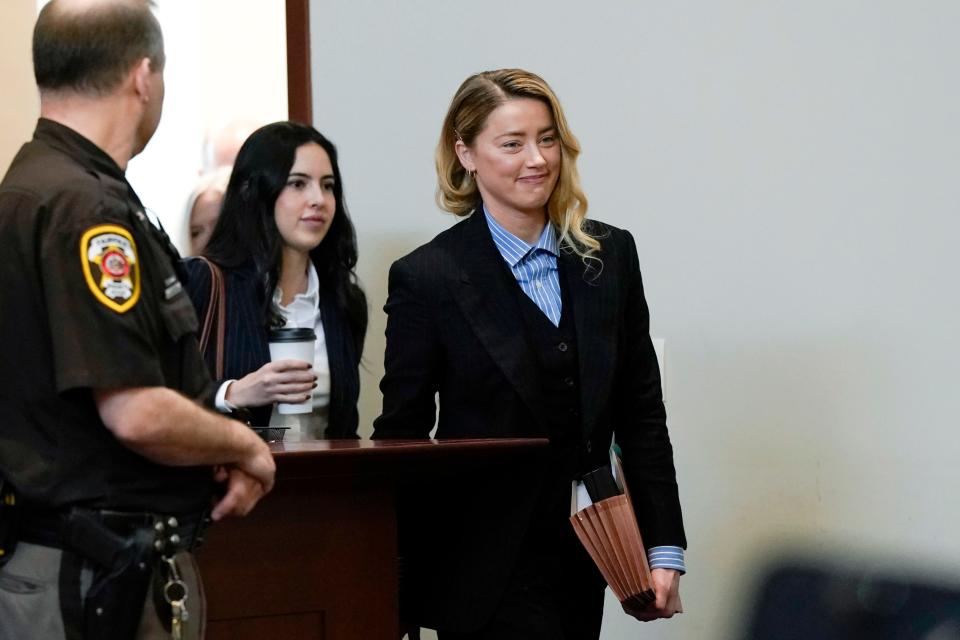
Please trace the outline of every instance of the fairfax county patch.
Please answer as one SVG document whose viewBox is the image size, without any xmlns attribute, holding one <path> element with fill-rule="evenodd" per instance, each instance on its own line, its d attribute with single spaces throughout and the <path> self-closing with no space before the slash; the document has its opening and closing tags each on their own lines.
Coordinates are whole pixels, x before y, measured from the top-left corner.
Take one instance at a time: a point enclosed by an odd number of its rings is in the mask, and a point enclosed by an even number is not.
<svg viewBox="0 0 960 640">
<path fill-rule="evenodd" d="M 81 261 L 86 282 L 90 290 L 99 301 L 109 308 L 119 313 L 124 313 L 135 305 L 140 295 L 140 269 L 135 243 L 129 231 L 117 225 L 98 225 L 86 231 L 83 235 L 80 243 Z"/>
</svg>

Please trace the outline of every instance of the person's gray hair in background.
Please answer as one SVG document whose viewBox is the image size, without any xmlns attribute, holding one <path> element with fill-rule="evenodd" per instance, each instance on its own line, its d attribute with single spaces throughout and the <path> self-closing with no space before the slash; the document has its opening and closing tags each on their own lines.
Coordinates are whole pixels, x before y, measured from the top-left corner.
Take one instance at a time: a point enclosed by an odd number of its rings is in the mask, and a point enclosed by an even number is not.
<svg viewBox="0 0 960 640">
<path fill-rule="evenodd" d="M 185 237 L 182 246 L 187 248 L 187 254 L 191 256 L 200 255 L 208 242 L 219 217 L 221 207 L 232 170 L 232 166 L 221 166 L 211 172 L 202 175 L 187 200 L 184 213 L 185 219 Z"/>
</svg>

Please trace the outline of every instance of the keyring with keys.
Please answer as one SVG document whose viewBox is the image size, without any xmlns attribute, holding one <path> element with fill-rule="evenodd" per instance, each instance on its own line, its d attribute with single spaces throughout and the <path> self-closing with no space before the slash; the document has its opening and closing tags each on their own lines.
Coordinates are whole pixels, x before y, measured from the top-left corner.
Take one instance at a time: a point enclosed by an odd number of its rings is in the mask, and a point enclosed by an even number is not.
<svg viewBox="0 0 960 640">
<path fill-rule="evenodd" d="M 171 637 L 175 640 L 182 640 L 183 625 L 189 617 L 186 604 L 189 594 L 189 590 L 186 583 L 182 579 L 173 557 L 164 555 L 162 559 L 169 569 L 169 577 L 163 588 L 163 596 L 165 600 L 171 607 Z"/>
</svg>

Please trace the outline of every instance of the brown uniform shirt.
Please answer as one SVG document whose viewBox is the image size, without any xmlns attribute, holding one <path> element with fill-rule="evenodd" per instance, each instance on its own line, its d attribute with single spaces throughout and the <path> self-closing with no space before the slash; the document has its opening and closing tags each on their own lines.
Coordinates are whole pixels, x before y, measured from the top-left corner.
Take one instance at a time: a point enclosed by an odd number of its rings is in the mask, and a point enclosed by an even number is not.
<svg viewBox="0 0 960 640">
<path fill-rule="evenodd" d="M 177 255 L 166 236 L 146 220 L 143 208 L 121 170 L 105 152 L 73 130 L 41 118 L 32 139 L 18 152 L 0 188 L 0 475 L 12 483 L 25 502 L 52 507 L 72 505 L 169 513 L 192 513 L 208 507 L 213 487 L 210 468 L 157 465 L 121 445 L 100 420 L 90 389 L 164 386 L 205 402 L 214 391 L 197 348 L 195 312 L 177 277 Z"/>
</svg>

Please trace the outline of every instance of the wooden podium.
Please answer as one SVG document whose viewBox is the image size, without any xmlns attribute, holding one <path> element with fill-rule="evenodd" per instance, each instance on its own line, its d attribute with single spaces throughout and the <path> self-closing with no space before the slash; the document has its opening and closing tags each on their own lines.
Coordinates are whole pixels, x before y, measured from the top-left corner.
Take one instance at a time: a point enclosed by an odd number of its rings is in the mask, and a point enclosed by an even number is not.
<svg viewBox="0 0 960 640">
<path fill-rule="evenodd" d="M 208 605 L 207 638 L 240 640 L 264 638 L 346 640 L 395 640 L 399 639 L 396 515 L 396 485 L 405 479 L 429 474 L 440 482 L 456 482 L 456 476 L 513 461 L 519 464 L 547 446 L 547 439 L 486 439 L 478 440 L 357 440 L 301 442 L 272 445 L 277 465 L 276 485 L 248 517 L 231 519 L 212 525 L 198 554 Z"/>
</svg>

